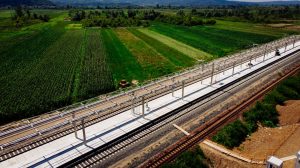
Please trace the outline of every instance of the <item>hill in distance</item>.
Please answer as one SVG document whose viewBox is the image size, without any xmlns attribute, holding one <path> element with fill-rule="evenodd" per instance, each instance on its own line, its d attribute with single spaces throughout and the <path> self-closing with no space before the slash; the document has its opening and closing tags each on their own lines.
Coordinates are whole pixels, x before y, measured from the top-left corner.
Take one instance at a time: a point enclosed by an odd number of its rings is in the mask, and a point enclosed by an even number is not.
<svg viewBox="0 0 300 168">
<path fill-rule="evenodd" d="M 300 4 L 300 0 L 284 1 L 279 1 L 277 0 L 265 2 L 248 2 L 237 0 L 50 0 L 56 4 L 60 5 L 64 5 L 68 4 L 73 5 L 92 6 L 97 5 L 105 5 L 110 4 L 121 5 L 119 4 L 127 5 L 131 5 L 150 6 L 154 6 L 157 4 L 162 5 L 183 6 L 201 6 L 222 5 L 269 5 L 276 4 L 274 5 L 291 4 Z"/>
<path fill-rule="evenodd" d="M 33 6 L 55 6 L 55 4 L 49 0 L 0 0 L 0 7 L 7 6 L 16 6 L 20 5 Z"/>
</svg>

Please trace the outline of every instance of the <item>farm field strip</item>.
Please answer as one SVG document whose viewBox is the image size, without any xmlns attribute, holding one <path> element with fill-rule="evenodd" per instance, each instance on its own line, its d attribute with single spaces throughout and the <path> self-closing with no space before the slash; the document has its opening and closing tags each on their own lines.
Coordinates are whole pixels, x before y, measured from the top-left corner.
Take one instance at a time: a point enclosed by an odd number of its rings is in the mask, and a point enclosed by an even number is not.
<svg viewBox="0 0 300 168">
<path fill-rule="evenodd" d="M 273 38 L 275 37 L 267 35 L 255 34 L 249 32 L 245 32 L 228 30 L 219 29 L 212 27 L 201 26 L 190 27 L 190 31 L 197 34 L 198 33 L 200 34 L 205 37 L 215 37 L 216 40 L 214 41 L 220 40 L 218 41 L 223 41 L 233 42 L 240 45 L 241 46 L 246 46 L 250 44 L 257 43 L 263 43 L 267 41 L 271 41 L 275 39 Z M 221 47 L 221 44 L 229 44 L 227 43 L 221 43 L 220 45 Z M 203 35 L 208 35 L 206 36 Z"/>
<path fill-rule="evenodd" d="M 210 28 L 205 26 L 201 27 L 193 27 L 189 28 L 189 27 L 169 25 L 169 24 L 154 23 L 149 29 L 170 37 L 199 49 L 209 53 L 215 56 L 220 57 L 246 47 L 248 47 L 254 43 L 261 43 L 270 41 L 275 39 L 275 37 L 269 36 L 252 34 L 250 33 L 238 32 L 226 30 Z M 244 39 L 248 37 L 254 38 L 250 42 Z"/>
<path fill-rule="evenodd" d="M 120 80 L 124 79 L 127 81 L 135 80 L 142 81 L 146 78 L 143 72 L 143 69 L 136 59 L 132 54 L 120 40 L 112 29 L 102 29 L 101 32 L 101 38 L 103 39 L 103 43 L 104 47 L 106 50 L 107 57 L 107 61 L 112 72 L 115 84 L 116 86 L 120 81 Z"/>
<path fill-rule="evenodd" d="M 42 59 L 37 59 L 38 62 L 34 64 L 30 71 L 26 74 L 23 74 L 26 78 L 9 83 L 10 87 L 2 90 L 1 94 L 5 96 L 0 96 L 1 118 L 1 122 L 6 122 L 12 120 L 20 119 L 34 115 L 40 114 L 46 110 L 51 110 L 64 105 L 69 104 L 75 72 L 78 60 L 80 56 L 80 48 L 84 34 L 83 31 L 70 31 L 66 33 L 52 45 L 48 47 L 41 58 Z M 24 115 L 17 115 L 21 113 Z"/>
<path fill-rule="evenodd" d="M 115 90 L 114 83 L 112 75 L 112 71 L 109 66 L 107 62 L 107 53 L 99 30 L 87 29 L 87 42 L 85 48 L 83 63 L 80 65 L 81 69 L 79 81 L 79 87 L 78 94 L 75 94 L 78 100 L 83 100 L 87 97 L 90 98 L 98 95 L 102 93 L 106 93 Z"/>
<path fill-rule="evenodd" d="M 168 46 L 161 42 L 143 33 L 136 29 L 132 28 L 128 28 L 129 31 L 136 36 L 147 43 L 149 45 L 154 48 L 157 52 L 161 54 L 171 62 L 175 65 L 180 68 L 184 67 L 188 67 L 194 65 L 195 61 L 194 59 L 186 55 L 185 55 L 177 50 Z"/>
<path fill-rule="evenodd" d="M 210 57 L 212 57 L 212 55 L 205 52 L 197 49 L 191 46 L 185 44 L 181 42 L 167 36 L 161 34 L 154 31 L 149 30 L 149 29 L 142 28 L 137 30 L 147 35 L 148 36 L 153 38 L 168 46 L 173 48 L 184 54 L 193 58 L 197 60 L 205 60 Z"/>
<path fill-rule="evenodd" d="M 64 28 L 59 25 L 53 27 L 49 27 L 43 31 L 29 38 L 19 42 L 15 45 L 12 46 L 1 52 L 0 63 L 1 68 L 0 71 L 1 74 L 6 74 L 2 77 L 6 79 L 8 75 L 14 77 L 21 77 L 24 75 L 18 76 L 18 75 L 25 72 L 37 63 L 43 58 L 45 52 L 48 47 L 56 42 L 65 32 Z M 1 76 L 0 79 L 1 81 Z"/>
<path fill-rule="evenodd" d="M 281 37 L 287 34 L 291 34 L 294 32 L 292 31 L 275 28 L 270 27 L 266 27 L 265 25 L 249 23 L 245 22 L 238 22 L 230 21 L 218 20 L 216 25 L 212 26 L 211 27 L 228 30 L 244 32 L 251 33 L 259 34 L 263 35 L 267 35 L 277 37 Z"/>
<path fill-rule="evenodd" d="M 149 79 L 158 77 L 175 71 L 176 70 L 176 66 L 150 46 L 142 40 L 135 36 L 126 29 L 124 28 L 115 29 L 116 33 L 120 39 L 124 44 L 136 58 L 140 64 L 143 68 L 143 70 L 146 74 L 146 78 Z"/>
</svg>

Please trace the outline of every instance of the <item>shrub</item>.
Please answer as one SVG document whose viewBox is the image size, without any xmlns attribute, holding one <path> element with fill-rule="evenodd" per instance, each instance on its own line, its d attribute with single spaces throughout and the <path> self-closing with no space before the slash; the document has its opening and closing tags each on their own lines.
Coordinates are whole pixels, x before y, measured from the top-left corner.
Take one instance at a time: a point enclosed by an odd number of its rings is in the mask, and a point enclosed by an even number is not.
<svg viewBox="0 0 300 168">
<path fill-rule="evenodd" d="M 206 158 L 203 152 L 200 148 L 201 147 L 197 147 L 194 149 L 186 151 L 176 158 L 173 162 L 163 165 L 162 168 L 207 168 L 208 166 L 206 163 Z"/>
<path fill-rule="evenodd" d="M 224 127 L 214 136 L 213 137 L 213 141 L 220 143 L 229 148 L 231 148 L 239 146 L 241 142 L 243 142 L 247 136 L 249 132 L 247 126 L 239 120 L 237 120 L 234 122 L 229 124 Z"/>
</svg>

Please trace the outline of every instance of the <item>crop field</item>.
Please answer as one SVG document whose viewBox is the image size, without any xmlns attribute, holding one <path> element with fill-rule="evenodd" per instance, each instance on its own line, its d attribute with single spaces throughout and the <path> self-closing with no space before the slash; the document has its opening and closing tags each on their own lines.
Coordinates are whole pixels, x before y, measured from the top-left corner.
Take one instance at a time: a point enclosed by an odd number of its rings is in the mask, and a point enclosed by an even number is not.
<svg viewBox="0 0 300 168">
<path fill-rule="evenodd" d="M 218 20 L 216 25 L 212 26 L 213 27 L 215 28 L 229 30 L 242 32 L 259 34 L 264 35 L 272 36 L 277 37 L 281 37 L 290 34 L 294 34 L 298 32 L 293 31 L 275 28 L 269 27 L 266 28 L 265 26 L 260 24 L 256 24 L 244 22 L 237 22 L 221 20 Z"/>
<path fill-rule="evenodd" d="M 176 70 L 176 66 L 166 58 L 155 50 L 154 48 L 139 38 L 134 35 L 126 29 L 124 28 L 118 28 L 120 29 L 115 29 L 115 31 L 120 39 L 130 51 L 136 58 L 139 63 L 142 67 L 147 79 L 155 78 L 175 71 Z"/>
<path fill-rule="evenodd" d="M 82 100 L 115 90 L 114 83 L 111 70 L 107 62 L 107 54 L 101 34 L 100 30 L 93 30 L 86 29 L 85 45 L 82 49 L 82 58 L 79 62 L 77 66 L 78 67 L 74 83 L 74 89 L 72 97 L 74 103 L 78 100 Z"/>
<path fill-rule="evenodd" d="M 209 61 L 215 58 L 249 47 L 254 43 L 261 43 L 273 40 L 295 32 L 273 28 L 268 31 L 261 25 L 256 24 L 225 21 L 219 21 L 213 26 L 205 26 L 185 27 L 153 22 L 149 28 L 85 28 L 78 22 L 66 21 L 67 11 L 63 10 L 51 10 L 37 9 L 33 11 L 39 14 L 48 14 L 52 19 L 48 22 L 42 22 L 32 23 L 19 29 L 15 28 L 10 19 L 12 11 L 8 10 L 0 10 L 0 110 L 0 124 L 44 113 L 83 100 L 119 89 L 118 84 L 122 78 L 129 82 L 135 80 L 142 84 L 145 81 L 178 71 L 196 64 L 200 61 Z"/>
<path fill-rule="evenodd" d="M 116 85 L 118 84 L 120 80 L 125 79 L 126 81 L 130 81 L 134 80 L 141 81 L 145 80 L 145 76 L 143 70 L 143 69 L 136 59 L 120 40 L 112 29 L 102 29 L 101 32 L 107 54 L 107 60 L 111 68 L 114 80 Z"/>
<path fill-rule="evenodd" d="M 233 31 L 229 30 L 215 28 L 210 26 L 201 26 L 189 27 L 169 25 L 170 24 L 154 23 L 150 29 L 152 30 L 180 41 L 203 51 L 211 54 L 215 56 L 220 57 L 241 49 L 248 47 L 255 43 L 257 44 L 262 43 L 273 40 L 277 37 L 272 36 L 257 34 L 237 31 Z"/>
<path fill-rule="evenodd" d="M 169 47 L 173 48 L 178 51 L 197 60 L 208 60 L 213 56 L 207 53 L 190 46 L 181 42 L 171 38 L 167 36 L 165 36 L 154 31 L 149 30 L 149 29 L 142 28 L 137 30 L 152 38 L 168 46 Z"/>
<path fill-rule="evenodd" d="M 186 55 L 185 55 L 177 50 L 168 46 L 153 38 L 143 33 L 136 29 L 130 28 L 129 31 L 137 37 L 141 39 L 156 50 L 158 52 L 179 68 L 184 67 L 188 67 L 193 65 L 195 61 L 194 59 Z"/>
</svg>

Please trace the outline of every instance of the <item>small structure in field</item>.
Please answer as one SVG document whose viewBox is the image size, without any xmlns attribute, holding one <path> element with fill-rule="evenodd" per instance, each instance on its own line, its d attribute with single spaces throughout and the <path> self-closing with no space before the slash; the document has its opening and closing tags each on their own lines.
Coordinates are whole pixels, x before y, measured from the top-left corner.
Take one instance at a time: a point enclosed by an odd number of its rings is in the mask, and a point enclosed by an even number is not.
<svg viewBox="0 0 300 168">
<path fill-rule="evenodd" d="M 297 158 L 296 159 L 295 168 L 300 168 L 300 151 L 298 151 L 298 153 L 296 155 Z"/>
<path fill-rule="evenodd" d="M 267 168 L 282 168 L 283 165 L 283 161 L 276 157 L 272 156 L 267 160 Z"/>
<path fill-rule="evenodd" d="M 124 88 L 128 87 L 130 85 L 128 81 L 127 83 L 127 81 L 123 79 L 123 80 L 120 81 L 119 86 L 119 87 Z"/>
</svg>

